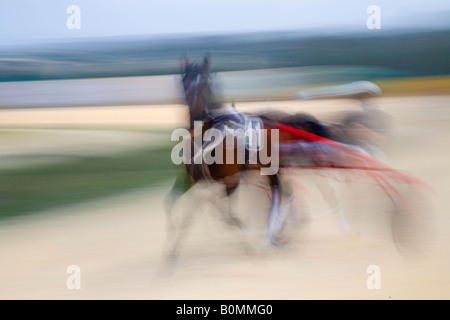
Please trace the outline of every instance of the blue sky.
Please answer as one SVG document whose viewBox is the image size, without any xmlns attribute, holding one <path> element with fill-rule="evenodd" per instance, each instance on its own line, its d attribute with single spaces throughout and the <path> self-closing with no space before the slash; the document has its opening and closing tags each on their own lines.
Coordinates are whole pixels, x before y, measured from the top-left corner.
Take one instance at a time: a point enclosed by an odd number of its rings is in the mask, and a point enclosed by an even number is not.
<svg viewBox="0 0 450 320">
<path fill-rule="evenodd" d="M 386 30 L 401 28 L 415 29 L 450 24 L 450 0 L 395 0 L 294 0 L 127 0 L 1 0 L 0 5 L 0 45 L 90 37 L 126 35 L 141 35 L 146 34 L 155 35 L 174 34 L 247 32 L 277 30 L 314 30 L 333 31 L 347 29 L 358 31 L 366 30 L 367 9 L 368 5 L 378 5 L 381 10 L 381 27 Z M 66 8 L 70 5 L 78 5 L 81 10 L 81 30 L 69 30 L 66 26 L 67 17 Z"/>
</svg>

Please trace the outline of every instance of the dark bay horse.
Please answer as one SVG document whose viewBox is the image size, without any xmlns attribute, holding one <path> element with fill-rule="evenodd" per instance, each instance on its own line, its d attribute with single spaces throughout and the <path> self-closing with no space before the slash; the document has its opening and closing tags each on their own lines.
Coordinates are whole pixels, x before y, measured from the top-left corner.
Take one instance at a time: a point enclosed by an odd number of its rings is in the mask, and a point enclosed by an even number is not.
<svg viewBox="0 0 450 320">
<path fill-rule="evenodd" d="M 255 128 L 256 133 L 263 129 L 264 123 L 257 117 L 240 113 L 233 107 L 226 106 L 215 101 L 211 83 L 210 68 L 210 57 L 206 56 L 201 63 L 192 63 L 185 55 L 182 59 L 182 83 L 185 95 L 185 99 L 189 112 L 189 139 L 191 154 L 186 158 L 192 160 L 185 164 L 185 170 L 179 175 L 166 199 L 166 211 L 169 228 L 174 237 L 174 244 L 171 250 L 171 255 L 176 257 L 179 251 L 186 231 L 195 213 L 192 211 L 185 214 L 180 229 L 174 228 L 171 215 L 173 207 L 178 198 L 199 182 L 211 182 L 220 184 L 225 187 L 228 206 L 219 206 L 225 220 L 237 230 L 240 226 L 240 222 L 232 212 L 229 198 L 235 191 L 239 185 L 243 174 L 249 170 L 259 170 L 270 169 L 272 164 L 262 160 L 262 153 L 277 157 L 278 130 L 267 129 L 263 147 L 253 152 L 254 160 L 250 161 L 251 153 L 247 147 L 248 137 L 243 137 L 240 145 L 237 137 L 233 137 L 232 140 L 224 139 L 214 140 L 215 152 L 221 151 L 222 155 L 228 155 L 232 149 L 231 161 L 207 163 L 204 158 L 200 157 L 200 161 L 194 161 L 201 151 L 211 146 L 211 142 L 203 139 L 208 130 L 213 129 L 225 135 L 225 131 L 230 128 L 241 129 Z M 277 244 L 283 223 L 283 219 L 279 212 L 282 196 L 288 198 L 288 188 L 282 187 L 278 171 L 269 171 L 265 173 L 271 190 L 271 205 L 264 239 L 271 244 Z M 245 150 L 241 153 L 243 144 Z"/>
</svg>

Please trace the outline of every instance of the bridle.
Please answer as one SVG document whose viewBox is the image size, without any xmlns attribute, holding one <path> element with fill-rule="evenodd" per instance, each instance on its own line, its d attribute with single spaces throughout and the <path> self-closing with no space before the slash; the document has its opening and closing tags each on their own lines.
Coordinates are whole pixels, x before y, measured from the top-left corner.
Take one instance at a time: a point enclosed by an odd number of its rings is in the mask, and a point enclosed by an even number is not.
<svg viewBox="0 0 450 320">
<path fill-rule="evenodd" d="M 196 66 L 188 72 L 193 72 L 191 73 L 197 72 L 193 79 L 186 84 L 186 80 L 187 72 L 183 77 L 183 81 L 185 92 L 185 97 L 192 117 L 192 113 L 198 112 L 199 97 L 201 85 L 205 83 L 208 84 L 208 77 L 202 76 L 202 73 L 198 66 Z M 203 107 L 202 114 L 197 116 L 203 118 L 207 113 L 208 97 L 205 97 L 204 105 Z M 191 117 L 191 126 L 193 122 Z M 196 120 L 201 120 L 199 119 L 193 119 Z"/>
<path fill-rule="evenodd" d="M 185 88 L 185 91 L 186 101 L 188 96 L 189 97 L 192 90 L 195 90 L 194 94 L 194 98 L 193 105 L 194 107 L 197 103 L 198 99 L 198 91 L 201 77 L 200 73 L 196 76 L 195 80 L 190 82 L 187 88 Z"/>
</svg>

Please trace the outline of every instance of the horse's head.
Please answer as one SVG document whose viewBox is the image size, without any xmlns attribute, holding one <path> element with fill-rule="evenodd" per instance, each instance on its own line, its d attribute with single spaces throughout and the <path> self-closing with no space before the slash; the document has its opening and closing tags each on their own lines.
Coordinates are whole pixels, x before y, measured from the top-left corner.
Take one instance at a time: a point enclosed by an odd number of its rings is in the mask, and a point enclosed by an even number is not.
<svg viewBox="0 0 450 320">
<path fill-rule="evenodd" d="M 210 67 L 210 59 L 208 55 L 206 55 L 201 63 L 192 63 L 187 56 L 184 56 L 182 60 L 182 82 L 185 94 L 186 102 L 189 108 L 191 126 L 193 126 L 193 121 L 202 120 L 207 110 L 207 106 L 211 99 L 212 92 L 209 69 Z"/>
</svg>

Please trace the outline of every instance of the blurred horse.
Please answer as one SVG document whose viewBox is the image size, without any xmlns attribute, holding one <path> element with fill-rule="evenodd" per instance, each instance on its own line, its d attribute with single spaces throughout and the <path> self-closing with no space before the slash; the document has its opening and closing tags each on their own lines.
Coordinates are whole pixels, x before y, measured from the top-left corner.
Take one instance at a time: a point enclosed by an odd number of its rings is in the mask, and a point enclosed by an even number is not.
<svg viewBox="0 0 450 320">
<path fill-rule="evenodd" d="M 288 166 L 304 165 L 314 167 L 315 164 L 324 165 L 347 165 L 354 164 L 358 156 L 352 159 L 347 156 L 353 150 L 362 155 L 366 155 L 382 162 L 386 162 L 386 146 L 392 138 L 395 131 L 395 121 L 392 116 L 374 104 L 369 102 L 371 98 L 381 95 L 381 90 L 376 84 L 366 81 L 359 81 L 348 84 L 334 86 L 318 87 L 297 92 L 296 97 L 303 99 L 348 98 L 360 101 L 360 109 L 342 111 L 333 123 L 320 121 L 312 115 L 304 112 L 293 113 L 282 111 L 272 111 L 259 115 L 275 125 L 281 124 L 308 132 L 343 145 L 348 151 L 341 151 L 337 148 L 329 147 L 319 142 L 305 142 L 297 136 L 288 133 L 280 134 L 280 155 Z M 340 201 L 329 179 L 314 179 L 315 183 L 333 212 L 339 217 L 343 228 L 347 231 L 352 230 L 341 212 Z M 334 173 L 320 174 L 326 177 L 335 177 Z"/>
<path fill-rule="evenodd" d="M 213 195 L 211 200 L 217 204 L 226 222 L 237 229 L 241 227 L 241 223 L 233 214 L 229 198 L 239 186 L 243 173 L 249 170 L 268 168 L 271 164 L 262 164 L 261 159 L 261 150 L 256 151 L 256 161 L 250 161 L 250 154 L 245 147 L 245 161 L 238 161 L 239 154 L 238 143 L 224 138 L 217 146 L 222 149 L 223 156 L 231 149 L 234 155 L 232 161 L 215 162 L 210 164 L 201 159 L 201 163 L 194 161 L 185 164 L 186 170 L 179 175 L 172 188 L 166 200 L 166 211 L 169 228 L 175 238 L 171 253 L 175 258 L 180 249 L 184 235 L 195 213 L 193 210 L 185 214 L 182 222 L 181 229 L 177 231 L 172 222 L 172 209 L 178 198 L 199 182 L 218 183 L 225 187 L 228 205 L 224 206 L 220 199 L 216 199 L 217 195 Z M 210 58 L 207 54 L 201 63 L 192 63 L 186 55 L 182 59 L 182 83 L 189 112 L 189 132 L 191 148 L 190 160 L 195 160 L 198 151 L 208 147 L 209 141 L 202 140 L 207 130 L 215 129 L 225 134 L 226 128 L 234 128 L 243 129 L 253 124 L 259 133 L 264 124 L 257 117 L 238 112 L 233 106 L 226 106 L 214 100 L 210 72 Z M 281 196 L 289 198 L 288 188 L 283 188 L 278 172 L 267 174 L 268 181 L 271 191 L 271 205 L 264 238 L 269 244 L 278 244 L 280 232 L 283 224 L 283 219 L 280 210 Z M 272 138 L 273 132 L 269 129 L 264 141 L 265 155 L 277 153 L 276 146 L 272 144 Z M 196 137 L 196 123 L 201 125 L 201 137 Z M 200 141 L 200 145 L 195 143 Z"/>
</svg>

